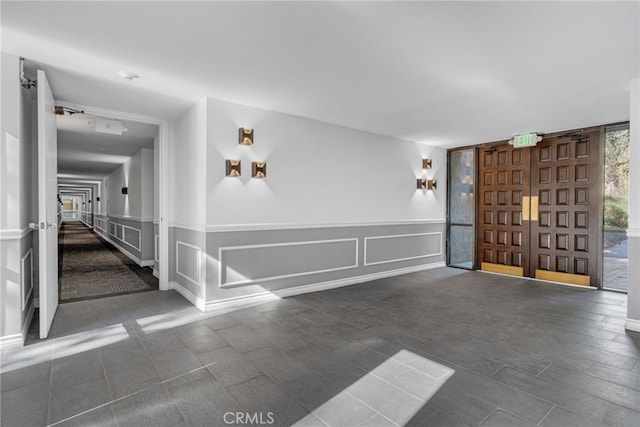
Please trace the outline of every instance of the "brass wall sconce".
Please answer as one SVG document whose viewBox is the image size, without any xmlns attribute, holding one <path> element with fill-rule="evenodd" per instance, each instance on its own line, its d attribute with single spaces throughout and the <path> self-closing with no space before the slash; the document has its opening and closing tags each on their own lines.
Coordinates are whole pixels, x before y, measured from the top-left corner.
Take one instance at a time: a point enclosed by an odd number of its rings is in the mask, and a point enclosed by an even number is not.
<svg viewBox="0 0 640 427">
<path fill-rule="evenodd" d="M 422 169 L 431 169 L 432 167 L 432 159 L 427 158 L 423 158 L 422 161 Z"/>
<path fill-rule="evenodd" d="M 251 176 L 254 178 L 266 178 L 267 173 L 266 166 L 267 168 L 266 162 L 252 162 L 252 172 Z"/>
<path fill-rule="evenodd" d="M 254 129 L 239 128 L 239 144 L 244 145 L 252 145 L 254 141 Z"/>
<path fill-rule="evenodd" d="M 418 178 L 417 181 L 417 189 L 420 190 L 435 190 L 437 187 L 437 181 L 433 179 L 426 179 Z"/>
<path fill-rule="evenodd" d="M 128 193 L 128 187 L 122 187 L 121 192 L 123 195 L 127 195 Z"/>
<path fill-rule="evenodd" d="M 241 161 L 239 160 L 227 160 L 225 161 L 226 167 L 226 176 L 231 177 L 237 177 L 241 176 Z"/>
</svg>

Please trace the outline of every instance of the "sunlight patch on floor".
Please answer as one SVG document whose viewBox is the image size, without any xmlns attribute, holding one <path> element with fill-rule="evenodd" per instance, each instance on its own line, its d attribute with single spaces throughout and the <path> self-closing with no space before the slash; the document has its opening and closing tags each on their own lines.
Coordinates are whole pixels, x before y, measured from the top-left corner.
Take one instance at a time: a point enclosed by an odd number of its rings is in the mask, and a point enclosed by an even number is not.
<svg viewBox="0 0 640 427">
<path fill-rule="evenodd" d="M 317 424 L 318 419 L 329 426 L 348 425 L 367 425 L 367 421 L 374 420 L 378 423 L 382 421 L 387 425 L 403 426 L 410 421 L 413 417 L 454 373 L 453 369 L 406 350 L 401 350 L 351 385 L 294 425 L 299 426 Z"/>
<path fill-rule="evenodd" d="M 44 362 L 69 356 L 104 347 L 124 340 L 130 337 L 129 333 L 122 324 L 118 324 L 61 337 L 48 341 L 42 341 L 35 344 L 23 347 L 12 352 L 8 352 L 2 361 L 0 368 L 1 373 L 7 372 L 35 365 Z"/>
</svg>

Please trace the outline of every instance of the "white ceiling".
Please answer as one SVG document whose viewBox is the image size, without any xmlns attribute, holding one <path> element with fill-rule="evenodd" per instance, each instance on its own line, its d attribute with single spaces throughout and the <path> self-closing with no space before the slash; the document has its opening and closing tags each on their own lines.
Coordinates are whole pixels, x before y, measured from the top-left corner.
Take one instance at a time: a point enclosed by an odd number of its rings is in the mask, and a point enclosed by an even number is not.
<svg viewBox="0 0 640 427">
<path fill-rule="evenodd" d="M 58 172 L 61 176 L 92 177 L 100 178 L 106 176 L 142 148 L 154 148 L 154 137 L 158 131 L 158 126 L 131 121 L 122 121 L 127 131 L 121 135 L 115 135 L 95 132 L 95 124 L 96 116 L 88 114 L 75 114 L 71 115 L 67 114 L 56 116 L 58 132 Z"/>
<path fill-rule="evenodd" d="M 199 98 L 209 96 L 410 140 L 450 147 L 503 139 L 524 131 L 545 132 L 629 120 L 629 81 L 640 76 L 639 2 L 205 2 L 46 2 L 42 3 L 2 1 L 2 50 L 22 56 L 47 70 L 56 97 L 81 104 L 172 119 Z M 138 73 L 143 78 L 127 82 L 116 75 L 122 69 Z"/>
</svg>

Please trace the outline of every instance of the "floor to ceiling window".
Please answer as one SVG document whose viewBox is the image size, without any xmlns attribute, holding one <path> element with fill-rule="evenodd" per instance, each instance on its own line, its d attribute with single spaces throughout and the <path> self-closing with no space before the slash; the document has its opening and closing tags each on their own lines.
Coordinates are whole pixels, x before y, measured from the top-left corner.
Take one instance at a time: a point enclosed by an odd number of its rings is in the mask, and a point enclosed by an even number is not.
<svg viewBox="0 0 640 427">
<path fill-rule="evenodd" d="M 451 266 L 473 269 L 474 253 L 474 231 L 475 209 L 474 192 L 475 170 L 474 151 L 472 147 L 467 149 L 453 150 L 449 152 L 448 197 L 448 244 L 447 263 Z"/>
<path fill-rule="evenodd" d="M 623 291 L 628 291 L 628 262 L 626 229 L 628 225 L 629 166 L 630 158 L 629 148 L 630 144 L 630 137 L 628 125 L 607 128 L 605 134 L 604 222 L 604 254 L 602 288 Z"/>
</svg>

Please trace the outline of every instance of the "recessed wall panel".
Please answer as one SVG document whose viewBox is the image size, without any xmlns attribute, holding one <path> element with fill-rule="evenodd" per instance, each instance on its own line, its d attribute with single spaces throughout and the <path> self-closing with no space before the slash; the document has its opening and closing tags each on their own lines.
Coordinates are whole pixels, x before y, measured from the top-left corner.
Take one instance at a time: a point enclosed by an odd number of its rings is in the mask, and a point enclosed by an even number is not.
<svg viewBox="0 0 640 427">
<path fill-rule="evenodd" d="M 394 262 L 427 257 L 436 256 L 442 254 L 442 233 L 436 232 L 434 233 L 425 233 L 410 235 L 403 235 L 372 237 L 368 237 L 364 239 L 365 251 L 365 265 L 370 265 Z"/>
<path fill-rule="evenodd" d="M 276 279 L 353 268 L 358 267 L 358 239 L 339 239 L 335 240 L 306 241 L 229 247 L 219 248 L 220 276 L 220 287 L 226 287 Z"/>
</svg>

